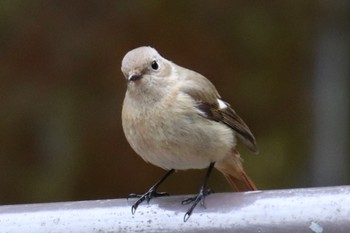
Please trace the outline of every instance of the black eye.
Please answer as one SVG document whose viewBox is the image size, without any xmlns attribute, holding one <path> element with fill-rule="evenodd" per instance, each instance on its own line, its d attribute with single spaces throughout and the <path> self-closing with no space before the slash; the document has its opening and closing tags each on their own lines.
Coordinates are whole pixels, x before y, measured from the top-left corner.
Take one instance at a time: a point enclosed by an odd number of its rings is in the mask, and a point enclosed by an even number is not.
<svg viewBox="0 0 350 233">
<path fill-rule="evenodd" d="M 159 65 L 158 65 L 157 61 L 153 61 L 151 64 L 152 69 L 154 70 L 158 70 L 159 69 Z"/>
</svg>

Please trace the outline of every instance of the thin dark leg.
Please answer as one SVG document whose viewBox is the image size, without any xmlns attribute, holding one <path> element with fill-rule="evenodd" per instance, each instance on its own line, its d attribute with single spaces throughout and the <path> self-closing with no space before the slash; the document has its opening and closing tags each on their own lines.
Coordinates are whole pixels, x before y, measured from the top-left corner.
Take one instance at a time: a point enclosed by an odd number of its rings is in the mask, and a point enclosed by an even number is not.
<svg viewBox="0 0 350 233">
<path fill-rule="evenodd" d="M 208 189 L 207 188 L 207 182 L 215 163 L 213 161 L 209 166 L 206 174 L 204 180 L 203 184 L 200 189 L 198 194 L 194 197 L 186 199 L 187 200 L 182 201 L 182 204 L 188 204 L 194 202 L 190 208 L 188 210 L 184 216 L 184 222 L 186 222 L 190 217 L 194 209 L 197 205 L 200 202 L 204 207 L 204 201 L 206 196 L 210 194 L 212 192 Z"/>
<path fill-rule="evenodd" d="M 134 214 L 136 210 L 141 203 L 146 200 L 148 204 L 152 198 L 157 197 L 163 196 L 167 196 L 170 194 L 163 192 L 157 192 L 157 189 L 161 183 L 163 183 L 168 177 L 169 176 L 174 173 L 175 169 L 171 169 L 158 181 L 144 194 L 143 195 L 131 194 L 127 197 L 130 198 L 134 198 L 138 197 L 139 198 L 132 206 L 132 210 L 131 208 L 132 214 Z"/>
</svg>

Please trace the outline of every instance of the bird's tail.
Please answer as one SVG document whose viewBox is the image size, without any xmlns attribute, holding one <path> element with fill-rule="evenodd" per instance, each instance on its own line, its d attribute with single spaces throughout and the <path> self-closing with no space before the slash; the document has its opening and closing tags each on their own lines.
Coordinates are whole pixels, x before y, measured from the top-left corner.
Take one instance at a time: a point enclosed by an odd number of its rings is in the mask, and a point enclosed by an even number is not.
<svg viewBox="0 0 350 233">
<path fill-rule="evenodd" d="M 216 163 L 215 166 L 225 177 L 234 190 L 238 192 L 243 191 L 249 191 L 258 190 L 253 182 L 245 172 L 242 167 L 242 162 L 238 152 L 234 150 L 233 156 L 230 156 L 223 160 Z"/>
<path fill-rule="evenodd" d="M 257 190 L 256 186 L 255 185 L 252 181 L 243 170 L 241 173 L 241 179 L 239 179 L 229 174 L 224 174 L 224 175 L 229 183 L 235 191 L 239 192 L 248 191 L 252 191 Z"/>
</svg>

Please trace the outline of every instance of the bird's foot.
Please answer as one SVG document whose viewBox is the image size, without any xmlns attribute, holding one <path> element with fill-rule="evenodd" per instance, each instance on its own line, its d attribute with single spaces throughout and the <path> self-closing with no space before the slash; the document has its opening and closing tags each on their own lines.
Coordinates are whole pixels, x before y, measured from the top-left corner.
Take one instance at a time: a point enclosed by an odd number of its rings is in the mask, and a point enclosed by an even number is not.
<svg viewBox="0 0 350 233">
<path fill-rule="evenodd" d="M 199 202 L 201 205 L 201 206 L 205 207 L 205 197 L 214 192 L 210 189 L 206 189 L 206 188 L 202 186 L 199 192 L 196 196 L 186 199 L 182 201 L 182 204 L 185 205 L 192 203 L 193 203 L 184 216 L 184 222 L 186 222 L 190 217 L 194 209 L 197 205 Z"/>
<path fill-rule="evenodd" d="M 141 195 L 133 193 L 129 194 L 127 198 L 140 198 L 132 205 L 132 209 L 131 210 L 133 215 L 136 211 L 136 210 L 140 204 L 144 201 L 146 201 L 148 204 L 152 198 L 165 196 L 169 196 L 169 194 L 165 192 L 156 192 L 156 188 L 155 190 L 152 186 L 152 188 L 145 193 L 146 194 Z"/>
</svg>

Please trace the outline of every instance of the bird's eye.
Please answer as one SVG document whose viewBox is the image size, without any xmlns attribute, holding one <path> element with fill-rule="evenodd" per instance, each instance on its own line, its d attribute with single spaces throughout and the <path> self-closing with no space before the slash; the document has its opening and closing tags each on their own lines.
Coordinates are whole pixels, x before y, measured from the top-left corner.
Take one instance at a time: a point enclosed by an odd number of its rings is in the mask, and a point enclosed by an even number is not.
<svg viewBox="0 0 350 233">
<path fill-rule="evenodd" d="M 154 60 L 151 64 L 152 69 L 154 70 L 158 70 L 159 69 L 159 65 L 157 61 Z"/>
</svg>

